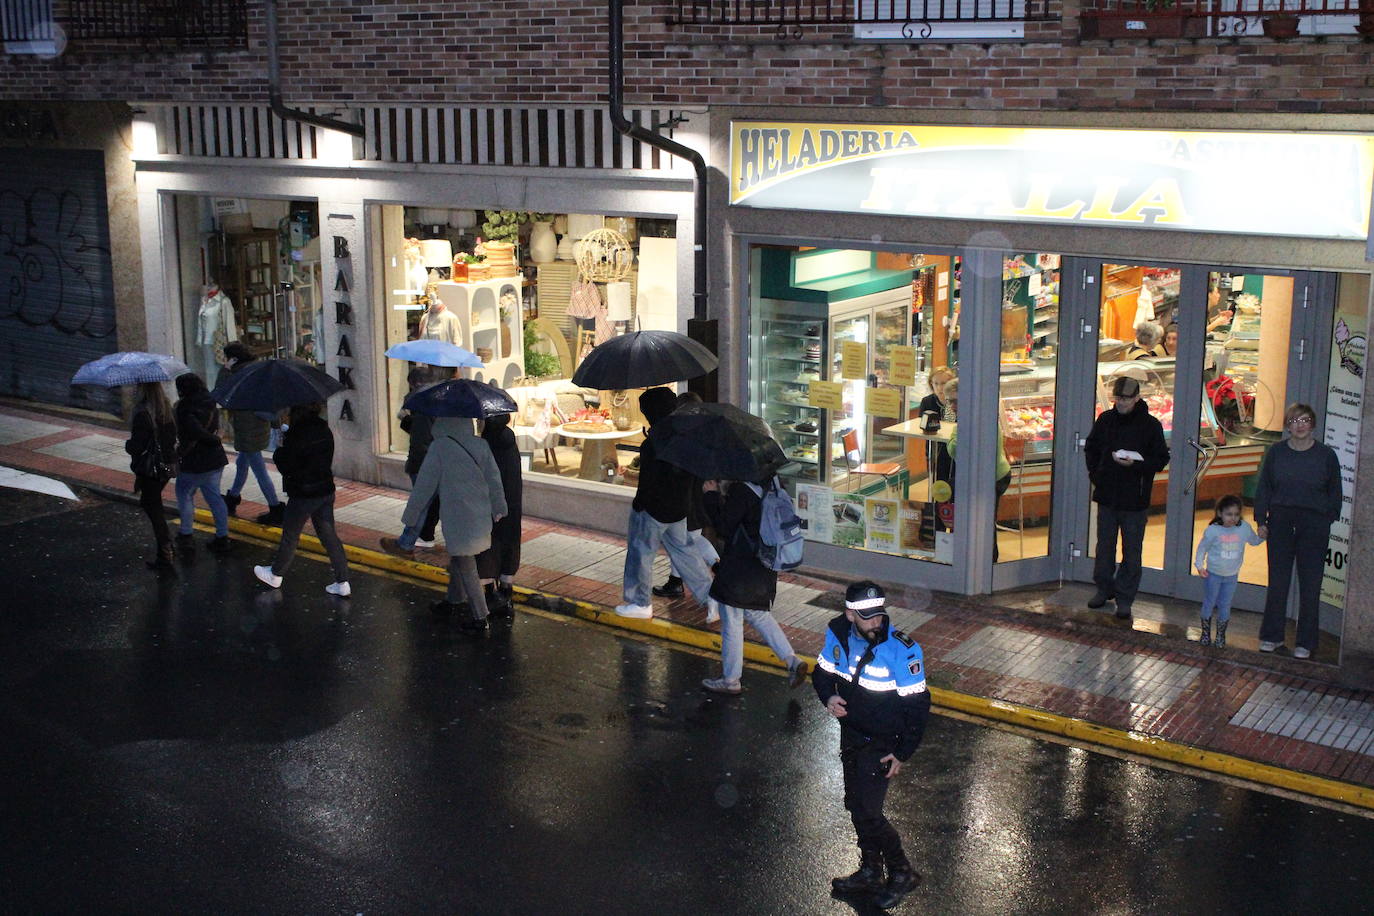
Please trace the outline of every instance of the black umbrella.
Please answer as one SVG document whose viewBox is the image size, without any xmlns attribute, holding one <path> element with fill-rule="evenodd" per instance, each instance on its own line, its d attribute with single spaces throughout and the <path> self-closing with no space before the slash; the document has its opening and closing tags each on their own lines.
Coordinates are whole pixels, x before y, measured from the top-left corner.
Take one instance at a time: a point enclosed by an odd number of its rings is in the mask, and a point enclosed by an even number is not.
<svg viewBox="0 0 1374 916">
<path fill-rule="evenodd" d="M 673 332 L 652 330 L 633 332 L 609 339 L 593 348 L 584 359 L 573 376 L 573 383 L 583 387 L 606 390 L 619 390 L 651 387 L 706 375 L 718 367 L 718 360 L 704 345 L 684 335 Z"/>
<path fill-rule="evenodd" d="M 225 408 L 245 410 L 272 411 L 291 406 L 324 401 L 344 388 L 341 383 L 323 371 L 308 363 L 293 359 L 273 359 L 250 362 L 231 373 L 222 373 L 219 381 L 211 393 L 215 400 Z"/>
<path fill-rule="evenodd" d="M 404 407 L 414 412 L 435 417 L 451 417 L 484 418 L 498 414 L 516 413 L 518 406 L 506 391 L 488 383 L 469 379 L 453 379 L 423 388 L 409 395 L 403 403 Z"/>
<path fill-rule="evenodd" d="M 770 477 L 788 460 L 765 421 L 729 404 L 705 403 L 683 405 L 652 426 L 649 433 L 658 457 L 687 471 L 697 478 L 763 481 Z"/>
</svg>

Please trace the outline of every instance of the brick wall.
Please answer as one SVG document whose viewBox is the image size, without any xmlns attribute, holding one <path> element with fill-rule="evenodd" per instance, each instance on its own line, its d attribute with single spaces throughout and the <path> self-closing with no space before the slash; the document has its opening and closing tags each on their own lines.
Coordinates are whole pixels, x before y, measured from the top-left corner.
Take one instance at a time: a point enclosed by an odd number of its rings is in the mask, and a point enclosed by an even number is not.
<svg viewBox="0 0 1374 916">
<path fill-rule="evenodd" d="M 1265 112 L 1374 112 L 1374 45 L 1344 37 L 1292 40 L 1079 41 L 1075 16 L 1060 23 L 1027 24 L 1027 41 L 978 44 L 862 44 L 844 40 L 842 32 L 807 31 L 807 43 L 779 43 L 769 30 L 671 30 L 665 24 L 667 5 L 635 5 L 626 10 L 628 103 L 642 105 L 890 105 L 896 107 L 1049 110 L 1135 109 Z M 405 0 L 378 3 L 281 0 L 284 86 L 288 100 L 323 102 L 488 103 L 600 103 L 605 83 L 605 9 L 599 0 L 552 0 L 479 6 Z M 248 50 L 207 56 L 202 53 L 158 54 L 74 45 L 54 61 L 0 55 L 0 99 L 89 99 L 146 101 L 262 101 L 266 93 L 261 9 L 253 9 Z"/>
</svg>

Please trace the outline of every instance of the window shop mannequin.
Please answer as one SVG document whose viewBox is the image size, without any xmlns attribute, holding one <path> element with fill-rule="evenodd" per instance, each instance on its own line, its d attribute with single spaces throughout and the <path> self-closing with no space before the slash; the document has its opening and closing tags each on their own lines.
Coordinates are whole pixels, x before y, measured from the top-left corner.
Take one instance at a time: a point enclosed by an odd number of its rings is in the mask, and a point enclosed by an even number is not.
<svg viewBox="0 0 1374 916">
<path fill-rule="evenodd" d="M 205 365 L 204 372 L 209 388 L 215 385 L 219 369 L 228 363 L 223 351 L 226 345 L 239 339 L 234 318 L 233 303 L 212 279 L 204 288 L 198 313 L 196 339 L 201 349 Z"/>
<path fill-rule="evenodd" d="M 421 317 L 418 330 L 418 338 L 444 341 L 451 344 L 460 345 L 461 332 L 458 318 L 437 298 L 431 298 L 428 311 Z"/>
</svg>

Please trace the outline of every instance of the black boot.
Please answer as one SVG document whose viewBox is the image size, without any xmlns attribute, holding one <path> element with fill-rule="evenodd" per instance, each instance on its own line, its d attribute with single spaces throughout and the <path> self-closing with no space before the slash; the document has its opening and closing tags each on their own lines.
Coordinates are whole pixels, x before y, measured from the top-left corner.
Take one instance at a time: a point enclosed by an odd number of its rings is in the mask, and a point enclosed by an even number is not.
<svg viewBox="0 0 1374 916">
<path fill-rule="evenodd" d="M 886 890 L 883 880 L 883 862 L 881 854 L 875 851 L 861 851 L 861 863 L 859 869 L 850 875 L 832 879 L 832 888 L 836 893 L 847 894 L 876 893 Z"/>
<path fill-rule="evenodd" d="M 1097 590 L 1087 603 L 1087 607 L 1091 609 L 1098 609 L 1104 607 L 1107 602 L 1113 600 L 1113 596 L 1109 593 L 1101 590 Z"/>
<path fill-rule="evenodd" d="M 480 619 L 469 617 L 459 620 L 457 625 L 459 630 L 462 635 L 473 638 L 478 638 L 486 635 L 490 626 L 486 617 Z"/>
<path fill-rule="evenodd" d="M 284 509 L 284 504 L 280 502 L 269 507 L 268 511 L 257 516 L 255 521 L 261 524 L 280 527 L 283 521 Z"/>
<path fill-rule="evenodd" d="M 440 600 L 431 603 L 430 607 L 432 615 L 437 619 L 446 620 L 451 617 L 457 612 L 461 612 L 467 615 L 469 606 L 466 602 L 456 603 L 445 600 Z"/>
<path fill-rule="evenodd" d="M 656 586 L 652 588 L 652 594 L 659 597 L 672 598 L 681 598 L 684 594 L 683 580 L 677 576 L 671 575 L 662 586 Z"/>
<path fill-rule="evenodd" d="M 1200 646 L 1205 647 L 1212 645 L 1212 639 L 1211 634 L 1212 622 L 1211 618 L 1201 618 L 1201 634 L 1199 642 Z"/>
<path fill-rule="evenodd" d="M 489 583 L 484 586 L 484 591 L 490 617 L 506 619 L 513 617 L 513 606 L 497 585 Z"/>
<path fill-rule="evenodd" d="M 891 909 L 901 902 L 904 897 L 917 887 L 921 881 L 921 876 L 912 869 L 908 862 L 901 865 L 890 867 L 888 880 L 884 888 L 873 897 L 874 904 L 883 909 Z"/>
<path fill-rule="evenodd" d="M 213 539 L 208 548 L 213 553 L 221 554 L 230 552 L 233 548 L 233 542 L 226 536 L 222 537 L 217 537 Z"/>
<path fill-rule="evenodd" d="M 241 496 L 226 493 L 222 495 L 227 509 L 228 515 L 236 517 L 238 507 L 241 502 Z"/>
<path fill-rule="evenodd" d="M 1213 643 L 1214 647 L 1219 649 L 1226 647 L 1226 632 L 1229 621 L 1219 621 L 1217 623 L 1216 634 Z"/>
<path fill-rule="evenodd" d="M 175 536 L 175 547 L 177 552 L 187 556 L 193 556 L 195 551 L 196 545 L 193 533 L 188 533 L 184 534 L 179 532 Z"/>
<path fill-rule="evenodd" d="M 153 559 L 146 561 L 148 568 L 155 570 L 169 570 L 173 568 L 173 550 L 170 543 L 164 543 L 159 546 Z"/>
</svg>

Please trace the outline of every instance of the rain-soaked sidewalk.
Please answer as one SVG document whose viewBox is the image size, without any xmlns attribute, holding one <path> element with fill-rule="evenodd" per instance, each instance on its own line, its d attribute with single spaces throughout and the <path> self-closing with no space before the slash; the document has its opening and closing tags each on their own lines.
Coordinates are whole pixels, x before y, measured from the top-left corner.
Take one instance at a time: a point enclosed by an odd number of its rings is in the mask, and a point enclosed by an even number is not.
<svg viewBox="0 0 1374 916">
<path fill-rule="evenodd" d="M 1101 626 L 999 606 L 999 596 L 970 598 L 930 593 L 914 586 L 897 586 L 893 621 L 923 645 L 934 686 L 999 704 L 1014 704 L 1127 734 L 1115 743 L 1168 759 L 1199 763 L 1198 750 L 1364 787 L 1374 787 L 1374 694 L 1331 684 L 1332 669 L 1259 655 L 1246 649 L 1204 650 L 1195 643 L 1112 627 L 1105 616 Z M 127 493 L 132 482 L 122 433 L 114 429 L 7 406 L 0 408 L 0 464 Z M 604 607 L 619 603 L 624 554 L 623 539 L 526 516 L 518 586 Z M 336 499 L 337 530 L 348 545 L 375 550 L 382 535 L 398 533 L 406 492 L 341 479 Z M 800 654 L 814 655 L 821 645 L 823 628 L 842 606 L 834 582 L 788 573 L 781 577 L 775 614 Z M 713 631 L 694 601 L 654 599 L 657 617 L 686 627 Z M 238 515 L 250 519 L 265 507 L 251 476 Z M 1218 769 L 1282 786 L 1283 779 L 1266 778 L 1262 769 Z M 442 567 L 448 559 L 441 549 L 416 552 L 418 560 Z M 1374 795 L 1357 792 L 1326 794 L 1366 804 Z M 667 577 L 667 559 L 661 555 L 655 568 L 655 583 Z M 1023 724 L 1063 731 L 1062 723 L 1037 725 L 1033 716 L 1022 716 Z M 1157 746 L 1161 742 L 1190 753 L 1169 753 Z"/>
</svg>

